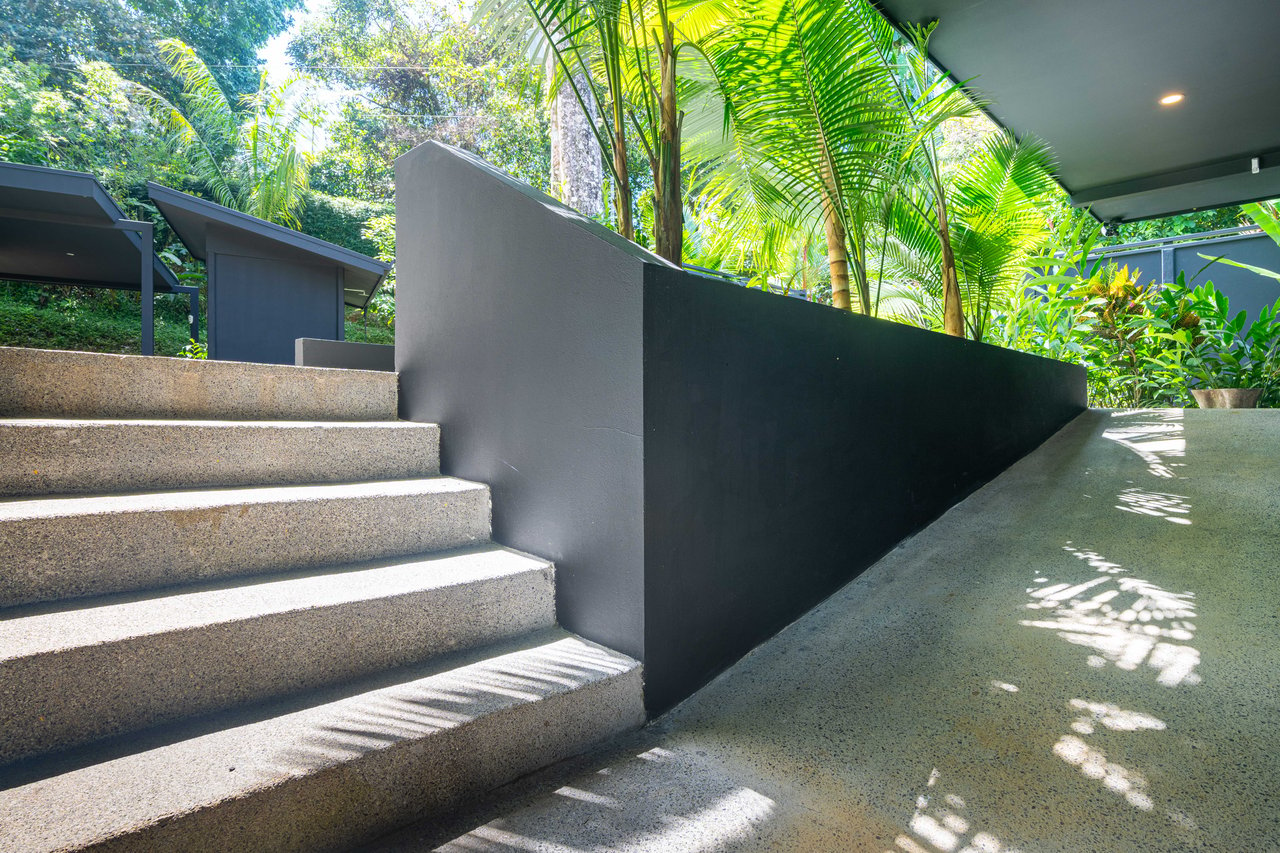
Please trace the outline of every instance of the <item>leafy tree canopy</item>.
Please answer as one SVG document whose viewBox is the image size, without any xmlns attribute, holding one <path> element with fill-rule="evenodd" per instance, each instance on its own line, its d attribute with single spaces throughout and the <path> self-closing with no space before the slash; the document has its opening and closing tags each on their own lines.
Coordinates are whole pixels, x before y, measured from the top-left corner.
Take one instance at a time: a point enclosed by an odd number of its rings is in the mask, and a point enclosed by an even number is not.
<svg viewBox="0 0 1280 853">
<path fill-rule="evenodd" d="M 467 149 L 537 187 L 545 187 L 549 170 L 549 141 L 542 103 L 542 74 L 499 38 L 450 15 L 439 0 L 335 0 L 324 17 L 309 22 L 288 49 L 295 63 L 315 77 L 356 93 L 344 106 L 342 118 L 331 131 L 332 144 L 319 158 L 312 178 L 316 188 L 330 193 L 368 198 L 389 197 L 392 193 L 391 165 L 396 156 L 424 141 L 436 140 Z"/>
<path fill-rule="evenodd" d="M 122 79 L 110 66 L 100 62 L 86 63 L 68 76 L 62 88 L 51 85 L 49 69 L 39 64 L 16 61 L 9 47 L 0 46 L 0 160 L 84 171 L 97 175 L 117 199 L 131 206 L 129 199 L 144 196 L 142 186 L 148 179 L 186 188 L 191 165 L 182 157 L 155 143 L 155 127 L 144 111 L 125 96 Z"/>
<path fill-rule="evenodd" d="M 290 11 L 303 7 L 303 0 L 0 0 L 0 42 L 10 46 L 17 61 L 38 63 L 51 69 L 50 82 L 60 87 L 71 84 L 74 69 L 85 61 L 102 61 L 135 72 L 128 75 L 162 87 L 168 85 L 164 67 L 153 45 L 162 38 L 177 38 L 192 46 L 210 67 L 222 87 L 237 94 L 256 91 L 258 74 L 257 51 L 273 36 L 288 28 Z"/>
</svg>

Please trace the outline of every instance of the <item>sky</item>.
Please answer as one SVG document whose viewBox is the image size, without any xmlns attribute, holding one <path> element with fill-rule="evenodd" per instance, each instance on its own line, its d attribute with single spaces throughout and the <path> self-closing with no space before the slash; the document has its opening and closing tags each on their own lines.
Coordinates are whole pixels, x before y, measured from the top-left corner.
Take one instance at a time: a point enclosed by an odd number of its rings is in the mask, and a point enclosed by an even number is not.
<svg viewBox="0 0 1280 853">
<path fill-rule="evenodd" d="M 325 7 L 325 0 L 304 0 L 304 8 L 294 11 L 289 29 L 272 38 L 257 54 L 264 62 L 273 82 L 285 79 L 292 71 L 286 50 L 290 40 L 301 28 L 306 21 L 318 15 Z"/>
<path fill-rule="evenodd" d="M 303 7 L 293 12 L 289 29 L 272 38 L 258 53 L 258 57 L 264 62 L 271 82 L 277 84 L 287 79 L 294 73 L 287 50 L 290 41 L 299 32 L 306 22 L 323 14 L 328 7 L 329 0 L 303 0 Z M 313 93 L 327 115 L 330 123 L 340 117 L 342 101 L 356 93 L 348 89 L 317 86 Z M 323 128 L 316 128 L 304 141 L 302 148 L 312 153 L 318 153 L 328 145 L 328 136 Z M 470 16 L 473 6 L 471 0 L 436 0 L 439 4 L 456 17 L 463 18 Z"/>
<path fill-rule="evenodd" d="M 257 54 L 264 63 L 270 80 L 275 85 L 288 79 L 294 72 L 287 50 L 290 41 L 307 21 L 322 14 L 327 5 L 326 0 L 304 0 L 303 9 L 294 10 L 289 28 L 271 39 Z M 344 90 L 318 86 L 313 93 L 327 114 L 329 121 L 336 120 L 340 113 L 340 103 L 349 93 Z M 316 127 L 306 134 L 300 147 L 309 153 L 318 153 L 328 146 L 329 138 L 323 127 Z"/>
</svg>

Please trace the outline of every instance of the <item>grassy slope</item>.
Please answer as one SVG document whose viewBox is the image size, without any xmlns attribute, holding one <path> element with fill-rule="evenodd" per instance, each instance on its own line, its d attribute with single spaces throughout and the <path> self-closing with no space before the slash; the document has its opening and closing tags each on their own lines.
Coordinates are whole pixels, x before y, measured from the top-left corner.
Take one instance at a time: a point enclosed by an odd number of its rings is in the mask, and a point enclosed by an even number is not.
<svg viewBox="0 0 1280 853">
<path fill-rule="evenodd" d="M 11 285 L 7 287 L 0 286 L 0 345 L 117 353 L 138 353 L 140 349 L 140 307 L 123 295 L 118 299 L 52 299 L 46 307 L 38 306 L 35 288 Z M 178 307 L 165 311 L 158 300 L 155 332 L 156 354 L 174 356 L 188 343 L 189 329 Z M 371 316 L 366 330 L 358 311 L 349 311 L 346 326 L 346 340 L 394 344 L 394 331 Z"/>
</svg>

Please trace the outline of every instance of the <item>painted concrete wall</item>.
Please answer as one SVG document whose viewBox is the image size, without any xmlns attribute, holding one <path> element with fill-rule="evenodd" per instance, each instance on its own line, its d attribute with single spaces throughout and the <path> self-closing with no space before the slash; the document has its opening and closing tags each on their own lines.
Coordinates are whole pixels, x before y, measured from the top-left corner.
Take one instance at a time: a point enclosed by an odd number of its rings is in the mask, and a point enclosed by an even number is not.
<svg viewBox="0 0 1280 853">
<path fill-rule="evenodd" d="M 296 339 L 294 365 L 301 366 L 384 371 L 394 371 L 394 345 L 300 337 Z"/>
<path fill-rule="evenodd" d="M 1077 367 L 671 270 L 650 268 L 645 287 L 646 700 L 653 709 L 672 705 L 875 562 L 879 557 L 1041 443 L 1085 407 L 1084 371 Z"/>
<path fill-rule="evenodd" d="M 442 471 L 491 485 L 495 540 L 556 562 L 559 620 L 570 629 L 634 657 L 643 658 L 642 305 L 643 251 L 554 201 L 451 148 L 428 142 L 397 160 L 397 301 L 396 368 L 400 373 L 402 417 L 442 425 Z"/>
<path fill-rule="evenodd" d="M 1280 248 L 1268 235 L 1260 234 L 1233 236 L 1181 244 L 1165 248 L 1155 247 L 1107 253 L 1108 260 L 1141 272 L 1140 281 L 1144 283 L 1174 281 L 1178 273 L 1185 273 L 1189 285 L 1194 286 L 1210 281 L 1228 297 L 1232 311 L 1246 310 L 1250 318 L 1256 319 L 1262 307 L 1273 305 L 1280 296 L 1280 283 L 1250 271 L 1219 263 L 1209 264 L 1202 254 L 1213 258 L 1221 256 L 1229 259 L 1280 272 Z"/>
<path fill-rule="evenodd" d="M 442 423 L 442 470 L 492 484 L 496 540 L 556 560 L 559 621 L 569 629 L 644 660 L 647 703 L 653 713 L 666 709 L 875 561 L 880 555 L 1030 450 L 1085 407 L 1082 369 L 853 315 L 680 271 L 463 153 L 429 142 L 397 161 L 399 271 L 396 356 L 403 418 Z"/>
</svg>

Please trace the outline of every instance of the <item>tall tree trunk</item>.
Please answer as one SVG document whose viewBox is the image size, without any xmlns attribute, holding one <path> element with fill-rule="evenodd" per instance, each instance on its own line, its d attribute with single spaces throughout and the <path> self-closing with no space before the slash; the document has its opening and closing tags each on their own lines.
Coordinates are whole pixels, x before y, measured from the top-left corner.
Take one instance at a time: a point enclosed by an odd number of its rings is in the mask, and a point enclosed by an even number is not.
<svg viewBox="0 0 1280 853">
<path fill-rule="evenodd" d="M 551 157 L 550 181 L 552 192 L 569 206 L 589 216 L 596 216 L 603 213 L 603 169 L 599 144 L 590 124 L 590 116 L 584 112 L 574 93 L 574 83 L 586 100 L 588 109 L 594 109 L 593 93 L 585 78 L 578 74 L 572 83 L 566 78 L 551 103 L 550 127 Z M 554 65 L 549 63 L 548 80 L 554 80 Z"/>
<path fill-rule="evenodd" d="M 943 314 L 943 329 L 946 334 L 959 337 L 965 337 L 965 325 L 954 255 L 950 239 L 946 205 L 943 196 L 939 192 L 938 201 L 939 235 L 942 259 L 942 277 L 944 297 Z"/>
<path fill-rule="evenodd" d="M 682 264 L 683 244 L 683 222 L 680 153 L 681 116 L 677 110 L 676 89 L 676 57 L 672 28 L 666 16 L 665 3 L 660 8 L 660 21 L 663 41 L 659 53 L 660 86 L 659 101 L 660 111 L 655 170 L 655 245 L 659 255 L 677 265 Z"/>
<path fill-rule="evenodd" d="M 823 217 L 827 255 L 831 278 L 831 290 L 832 306 L 842 310 L 851 310 L 849 283 L 849 267 L 846 234 L 830 193 L 823 196 Z"/>
</svg>

